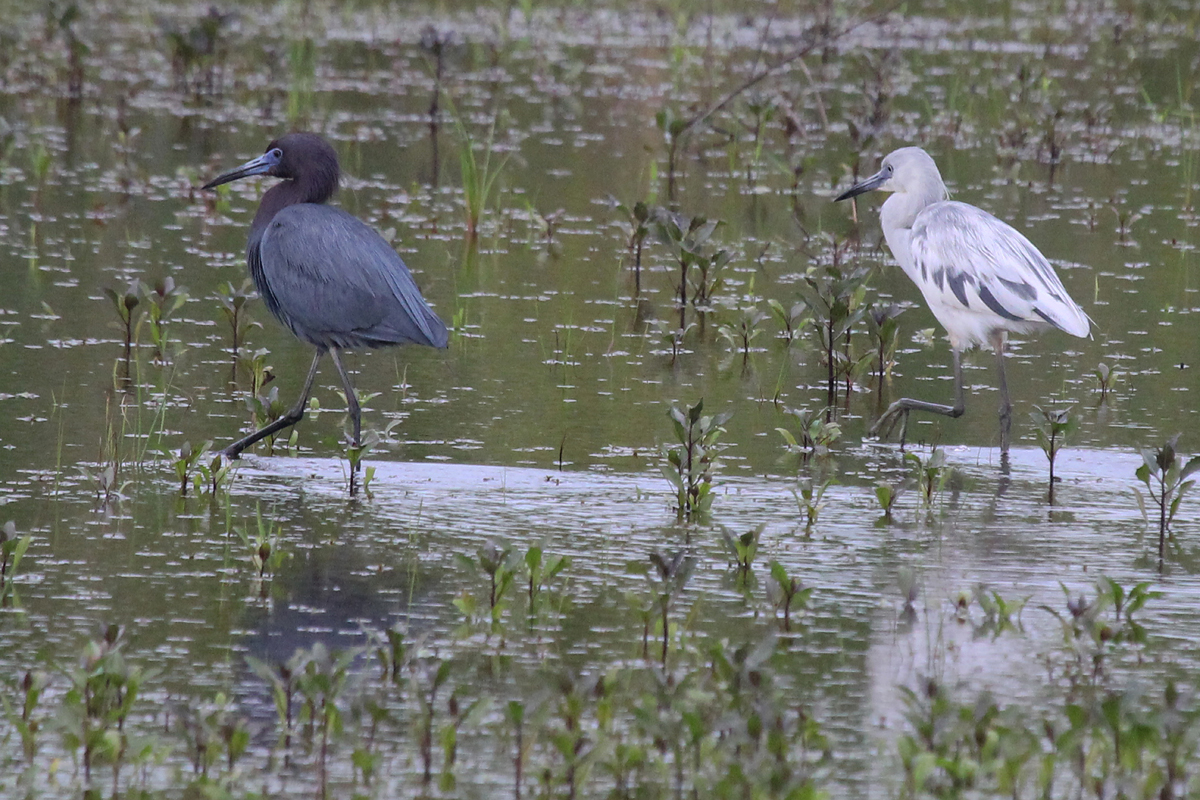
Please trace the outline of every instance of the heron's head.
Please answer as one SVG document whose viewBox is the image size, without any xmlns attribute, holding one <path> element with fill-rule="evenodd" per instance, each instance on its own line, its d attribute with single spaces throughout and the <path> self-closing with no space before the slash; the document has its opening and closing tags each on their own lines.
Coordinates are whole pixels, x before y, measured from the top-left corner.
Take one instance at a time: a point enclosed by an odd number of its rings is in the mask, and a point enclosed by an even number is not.
<svg viewBox="0 0 1200 800">
<path fill-rule="evenodd" d="M 935 162 L 924 150 L 918 147 L 905 147 L 896 150 L 884 157 L 878 172 L 853 186 L 837 197 L 836 201 L 844 200 L 876 189 L 888 192 L 911 193 L 925 195 L 934 195 L 936 199 L 945 199 L 946 191 Z"/>
<path fill-rule="evenodd" d="M 315 194 L 322 195 L 322 199 L 309 202 L 324 202 L 337 188 L 339 176 L 339 167 L 336 153 L 330 144 L 318 135 L 309 133 L 292 133 L 271 141 L 263 154 L 218 177 L 201 188 L 208 190 L 219 185 L 254 175 L 266 175 L 301 182 L 317 190 Z"/>
</svg>

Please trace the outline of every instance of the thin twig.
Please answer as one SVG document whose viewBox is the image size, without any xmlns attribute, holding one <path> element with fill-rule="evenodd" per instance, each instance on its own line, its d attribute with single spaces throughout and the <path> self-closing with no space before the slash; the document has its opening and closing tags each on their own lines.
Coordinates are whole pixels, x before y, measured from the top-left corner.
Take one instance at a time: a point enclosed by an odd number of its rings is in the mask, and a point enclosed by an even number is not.
<svg viewBox="0 0 1200 800">
<path fill-rule="evenodd" d="M 900 5 L 900 0 L 893 0 L 886 8 L 874 15 L 857 21 L 842 30 L 805 44 L 773 65 L 766 67 L 727 93 L 717 102 L 690 118 L 680 130 L 676 138 L 681 138 L 696 125 L 721 110 L 737 97 L 762 81 L 794 63 L 818 48 L 835 42 L 861 27 L 868 24 L 877 22 L 889 14 Z"/>
</svg>

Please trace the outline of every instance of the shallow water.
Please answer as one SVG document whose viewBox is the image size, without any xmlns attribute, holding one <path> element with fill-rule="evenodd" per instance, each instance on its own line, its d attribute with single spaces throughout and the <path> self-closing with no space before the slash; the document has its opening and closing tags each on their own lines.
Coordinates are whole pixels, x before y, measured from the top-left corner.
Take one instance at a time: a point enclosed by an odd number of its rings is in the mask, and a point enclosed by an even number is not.
<svg viewBox="0 0 1200 800">
<path fill-rule="evenodd" d="M 515 647 L 517 683 L 531 683 L 545 662 L 591 672 L 638 655 L 642 632 L 622 600 L 647 582 L 627 567 L 659 549 L 689 548 L 699 560 L 683 598 L 690 635 L 744 641 L 775 627 L 761 584 L 750 598 L 735 586 L 720 534 L 765 526 L 758 570 L 774 557 L 816 590 L 801 635 L 777 661 L 837 744 L 829 790 L 839 796 L 888 796 L 895 791 L 893 735 L 904 726 L 898 690 L 928 675 L 1019 703 L 1047 704 L 1043 658 L 1062 635 L 1049 607 L 1107 575 L 1123 585 L 1151 580 L 1163 594 L 1146 608 L 1148 678 L 1195 671 L 1197 503 L 1186 497 L 1174 527 L 1180 545 L 1159 573 L 1155 537 L 1133 499 L 1138 452 L 1182 431 L 1181 451 L 1196 451 L 1200 290 L 1195 279 L 1199 132 L 1194 119 L 1195 9 L 1185 3 L 1139 12 L 1012 3 L 979 17 L 952 4 L 858 30 L 761 89 L 778 107 L 755 158 L 753 114 L 740 98 L 691 135 L 680 159 L 679 209 L 724 220 L 716 239 L 735 254 L 712 312 L 676 362 L 647 319 L 674 321 L 674 266 L 662 245 L 647 242 L 640 303 L 624 258 L 627 235 L 610 201 L 666 200 L 666 148 L 653 116 L 707 105 L 756 70 L 756 54 L 783 55 L 812 20 L 807 9 L 722 10 L 548 7 L 506 17 L 489 7 L 285 4 L 231 21 L 214 92 L 196 95 L 176 82 L 157 18 L 193 24 L 200 6 L 144 3 L 89 6 L 79 27 L 90 44 L 82 99 L 67 98 L 62 38 L 46 42 L 38 8 L 13 16 L 0 73 L 6 154 L 0 164 L 0 259 L 8 287 L 0 299 L 0 518 L 34 535 L 17 580 L 19 608 L 0 612 L 0 672 L 72 663 L 101 624 L 125 625 L 132 659 L 157 668 L 141 725 L 223 690 L 268 728 L 272 701 L 243 656 L 280 660 L 318 641 L 343 649 L 396 622 L 447 652 L 475 652 L 453 601 L 480 579 L 454 558 L 492 542 L 571 556 L 570 601 L 551 640 Z M 768 318 L 745 365 L 716 332 L 744 306 L 796 302 L 799 276 L 833 257 L 825 234 L 853 243 L 838 257 L 876 266 L 867 299 L 904 303 L 895 377 L 886 394 L 950 400 L 949 350 L 934 320 L 879 240 L 876 196 L 861 197 L 856 212 L 830 199 L 893 147 L 912 142 L 933 153 L 954 196 L 1011 222 L 1042 248 L 1096 325 L 1091 341 L 1055 332 L 1013 343 L 1007 369 L 1017 437 L 1008 474 L 1000 469 L 992 355 L 967 356 L 968 413 L 958 421 L 913 417 L 910 441 L 943 446 L 956 475 L 928 511 L 910 486 L 887 523 L 873 494 L 877 480 L 901 482 L 909 469 L 897 446 L 863 438 L 881 402 L 873 382 L 863 380 L 837 418 L 844 433 L 821 466 L 798 467 L 774 429 L 795 426 L 782 408 L 825 406 L 824 368 L 808 336 L 789 346 Z M 183 442 L 227 442 L 249 427 L 246 369 L 236 372 L 217 288 L 244 280 L 244 236 L 265 182 L 240 182 L 218 201 L 194 188 L 291 127 L 317 130 L 335 142 L 346 172 L 338 203 L 394 236 L 426 297 L 455 331 L 448 351 L 414 348 L 352 355 L 368 428 L 400 423 L 366 458 L 376 471 L 369 498 L 348 499 L 337 376 L 326 366 L 292 455 L 249 454 L 230 481 L 227 502 L 180 496 L 171 463 Z M 711 518 L 679 524 L 658 447 L 673 442 L 667 408 L 704 399 L 707 411 L 731 410 Z M 170 275 L 190 296 L 169 323 L 165 359 L 157 359 L 143 322 L 128 392 L 118 389 L 123 332 L 104 289 Z M 498 185 L 475 248 L 465 242 L 455 112 L 481 145 L 493 120 Z M 246 350 L 264 348 L 285 405 L 298 389 L 311 356 L 252 300 Z M 1022 634 L 979 635 L 978 619 L 955 614 L 954 598 L 980 584 L 1026 602 Z M 1034 406 L 1073 407 L 1082 424 L 1058 459 L 1057 505 L 1046 504 L 1047 466 L 1028 415 Z M 235 527 L 252 530 L 260 514 L 289 556 L 271 582 L 258 584 Z M 449 34 L 436 141 L 427 124 L 434 69 L 419 40 L 426 24 Z M 804 475 L 835 476 L 814 529 L 807 532 L 794 491 Z M 484 797 L 503 784 L 501 758 L 483 747 L 470 751 L 470 791 Z M 1101 404 L 1092 372 L 1101 361 L 1120 371 L 1112 399 Z M 897 577 L 908 568 L 917 576 L 916 618 L 907 617 Z M 275 774 L 275 793 L 312 786 L 311 770 Z M 120 462 L 114 496 L 102 501 L 95 476 Z M 416 767 L 398 755 L 384 780 L 403 783 Z M 295 54 L 307 35 L 316 57 L 309 77 Z M 264 763 L 272 736 L 259 732 L 255 746 Z M 174 764 L 150 782 L 166 786 Z M 878 129 L 865 145 L 853 131 Z"/>
</svg>

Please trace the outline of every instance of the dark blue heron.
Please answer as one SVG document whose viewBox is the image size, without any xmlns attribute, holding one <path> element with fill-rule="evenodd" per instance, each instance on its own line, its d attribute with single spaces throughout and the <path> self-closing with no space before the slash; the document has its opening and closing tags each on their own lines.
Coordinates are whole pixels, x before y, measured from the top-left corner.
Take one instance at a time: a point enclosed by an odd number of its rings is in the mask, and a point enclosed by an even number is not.
<svg viewBox="0 0 1200 800">
<path fill-rule="evenodd" d="M 356 392 L 339 354 L 342 349 L 372 348 L 412 343 L 441 348 L 447 347 L 447 328 L 425 302 L 406 265 L 388 243 L 372 228 L 343 210 L 325 204 L 338 189 L 339 167 L 335 151 L 324 139 L 312 133 L 292 133 L 269 143 L 265 153 L 204 185 L 205 190 L 245 177 L 264 174 L 285 179 L 265 192 L 250 229 L 246 260 L 257 290 L 270 311 L 299 338 L 317 348 L 299 400 L 283 417 L 224 448 L 225 458 L 234 459 L 249 446 L 302 420 L 322 356 L 328 351 L 342 380 L 354 432 L 353 446 L 361 444 L 361 413 Z"/>
</svg>

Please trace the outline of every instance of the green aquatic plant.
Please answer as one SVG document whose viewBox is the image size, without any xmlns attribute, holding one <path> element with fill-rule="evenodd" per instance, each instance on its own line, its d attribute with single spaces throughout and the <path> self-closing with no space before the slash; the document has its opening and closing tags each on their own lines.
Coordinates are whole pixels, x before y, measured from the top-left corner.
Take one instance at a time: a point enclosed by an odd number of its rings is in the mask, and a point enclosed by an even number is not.
<svg viewBox="0 0 1200 800">
<path fill-rule="evenodd" d="M 246 662 L 253 672 L 270 687 L 280 728 L 279 743 L 285 749 L 291 749 L 292 738 L 296 731 L 296 721 L 294 711 L 299 676 L 303 668 L 308 655 L 306 651 L 298 649 L 286 662 L 271 663 L 250 655 L 246 655 Z"/>
<path fill-rule="evenodd" d="M 474 558 L 460 553 L 454 557 L 464 569 L 483 575 L 487 579 L 486 610 L 493 632 L 499 632 L 503 614 L 509 604 L 509 595 L 515 583 L 521 558 L 510 545 L 500 546 L 490 540 L 476 550 Z M 474 617 L 480 605 L 473 594 L 464 591 L 453 603 L 469 620 Z"/>
<path fill-rule="evenodd" d="M 231 282 L 227 282 L 218 289 L 218 299 L 221 311 L 229 325 L 231 337 L 231 349 L 233 358 L 236 364 L 241 346 L 245 343 L 245 338 L 249 328 L 261 327 L 261 323 L 247 319 L 246 305 L 258 297 L 251 278 L 245 278 L 239 288 Z"/>
<path fill-rule="evenodd" d="M 782 302 L 771 297 L 767 303 L 773 317 L 780 324 L 781 330 L 780 335 L 785 341 L 790 346 L 800 333 L 808 315 L 808 306 L 803 302 L 796 302 L 786 307 Z"/>
<path fill-rule="evenodd" d="M 1136 477 L 1146 486 L 1146 495 L 1134 487 L 1134 493 L 1144 518 L 1149 520 L 1147 496 L 1157 509 L 1157 524 L 1159 536 L 1158 555 L 1161 564 L 1164 555 L 1166 538 L 1184 496 L 1196 483 L 1188 479 L 1200 469 L 1200 456 L 1194 456 L 1185 463 L 1175 450 L 1180 434 L 1176 434 L 1165 442 L 1162 447 L 1140 450 L 1143 464 L 1136 469 Z"/>
<path fill-rule="evenodd" d="M 807 476 L 800 480 L 798 489 L 791 490 L 797 502 L 798 509 L 805 519 L 805 535 L 811 535 L 818 521 L 820 513 L 825 504 L 824 497 L 829 487 L 838 482 L 835 477 L 823 473 L 816 477 Z"/>
<path fill-rule="evenodd" d="M 287 63 L 290 70 L 290 84 L 288 88 L 286 116 L 294 128 L 312 112 L 317 59 L 316 44 L 312 36 L 305 35 L 290 40 L 287 45 Z"/>
<path fill-rule="evenodd" d="M 158 27 L 167 46 L 176 90 L 186 93 L 191 93 L 197 98 L 204 94 L 213 94 L 218 90 L 217 77 L 227 52 L 223 42 L 227 26 L 235 17 L 234 12 L 223 12 L 211 5 L 207 12 L 188 24 L 164 17 L 158 20 Z"/>
<path fill-rule="evenodd" d="M 496 182 L 507 163 L 507 157 L 495 164 L 495 137 L 496 119 L 492 120 L 485 140 L 478 146 L 461 119 L 455 116 L 455 123 L 459 141 L 459 157 L 464 203 L 467 242 L 472 245 L 478 241 L 480 221 L 487 211 Z"/>
<path fill-rule="evenodd" d="M 898 344 L 900 329 L 897 317 L 905 310 L 894 304 L 870 304 L 864 319 L 874 355 L 877 398 L 881 406 L 883 398 L 884 386 L 891 378 L 892 371 L 896 363 L 895 355 Z"/>
<path fill-rule="evenodd" d="M 136 324 L 142 310 L 141 303 L 141 282 L 135 278 L 123 288 L 104 287 L 104 292 L 110 298 L 119 317 L 124 335 L 123 366 L 123 382 L 128 383 L 131 375 L 130 366 L 135 333 L 138 326 Z"/>
<path fill-rule="evenodd" d="M 671 356 L 671 365 L 673 366 L 677 363 L 679 356 L 685 352 L 684 342 L 688 334 L 697 327 L 697 323 L 691 321 L 681 329 L 664 320 L 655 320 L 651 323 L 651 327 L 658 337 L 669 349 Z"/>
<path fill-rule="evenodd" d="M 222 692 L 217 692 L 212 699 L 195 704 L 184 704 L 180 710 L 180 723 L 194 771 L 201 776 L 197 787 L 212 789 L 235 782 L 237 778 L 235 771 L 238 761 L 247 751 L 251 738 L 249 720 L 245 715 L 238 712 L 236 702 Z M 209 783 L 209 771 L 223 758 L 228 774 L 225 781 Z"/>
<path fill-rule="evenodd" d="M 733 351 L 741 353 L 743 370 L 748 366 L 753 342 L 762 334 L 761 324 L 768 318 L 768 314 L 755 306 L 740 308 L 740 313 L 734 321 L 720 324 L 718 328 L 719 335 L 726 340 Z"/>
<path fill-rule="evenodd" d="M 382 431 L 371 429 L 362 433 L 359 441 L 355 442 L 350 420 L 348 417 L 344 424 L 343 453 L 349 465 L 348 484 L 349 497 L 356 497 L 360 488 L 368 498 L 372 497 L 371 486 L 375 479 L 376 468 L 372 466 L 362 471 L 362 460 L 382 442 L 388 439 L 395 428 L 400 424 L 401 420 L 397 419 L 390 420 Z M 377 393 L 361 394 L 361 401 L 363 405 L 378 394 Z M 357 476 L 362 472 L 361 485 Z"/>
<path fill-rule="evenodd" d="M 343 695 L 348 683 L 351 666 L 361 651 L 357 648 L 340 651 L 332 651 L 318 641 L 304 655 L 296 675 L 296 689 L 302 701 L 299 721 L 304 727 L 308 741 L 318 747 L 317 763 L 319 788 L 322 797 L 328 796 L 328 765 L 330 749 L 334 738 L 342 734 L 344 714 L 342 706 L 345 702 Z"/>
<path fill-rule="evenodd" d="M 151 340 L 155 347 L 155 361 L 165 362 L 167 346 L 166 326 L 170 319 L 189 298 L 186 287 L 176 286 L 174 279 L 168 275 L 156 282 L 153 288 L 143 283 L 139 285 L 147 304 L 147 313 L 145 318 L 149 325 Z"/>
<path fill-rule="evenodd" d="M 803 587 L 799 579 L 788 574 L 785 567 L 778 560 L 771 560 L 768 566 L 767 597 L 777 615 L 782 612 L 781 624 L 785 632 L 791 632 L 793 608 L 801 612 L 807 609 L 813 593 L 813 587 Z"/>
<path fill-rule="evenodd" d="M 922 505 L 930 509 L 940 496 L 953 471 L 951 467 L 947 465 L 944 451 L 936 446 L 929 454 L 928 458 L 922 458 L 916 453 L 910 452 L 904 453 L 904 459 L 910 469 L 910 476 L 917 485 Z"/>
<path fill-rule="evenodd" d="M 253 527 L 245 525 L 235 527 L 235 531 L 246 549 L 256 574 L 256 582 L 265 589 L 265 584 L 278 569 L 289 555 L 281 546 L 282 525 L 279 521 L 264 518 L 260 504 L 256 509 L 255 523 Z"/>
<path fill-rule="evenodd" d="M 380 680 L 398 689 L 403 688 L 404 672 L 407 665 L 410 648 L 406 638 L 406 626 L 398 622 L 380 633 L 372 630 L 367 632 L 372 642 L 370 646 L 374 653 L 381 669 Z"/>
<path fill-rule="evenodd" d="M 990 633 L 994 639 L 1006 631 L 1024 632 L 1021 614 L 1030 596 L 1014 599 L 1005 598 L 1000 592 L 988 589 L 985 585 L 977 585 L 973 592 L 973 599 L 983 613 L 984 619 L 976 628 L 976 635 Z"/>
<path fill-rule="evenodd" d="M 198 476 L 203 482 L 196 480 L 197 494 L 202 486 L 206 487 L 212 499 L 216 500 L 223 485 L 234 468 L 235 462 L 224 457 L 223 453 L 217 452 L 205 463 L 204 459 L 199 459 L 196 468 L 198 472 Z M 206 443 L 206 448 L 211 443 Z"/>
<path fill-rule="evenodd" d="M 65 77 L 67 96 L 73 100 L 82 99 L 85 74 L 84 60 L 91 52 L 91 46 L 80 37 L 75 24 L 80 23 L 83 14 L 79 3 L 74 0 L 65 1 L 51 0 L 43 6 L 46 42 L 62 39 L 66 52 L 66 62 Z"/>
<path fill-rule="evenodd" d="M 703 398 L 694 405 L 683 410 L 673 405 L 667 414 L 673 422 L 677 445 L 662 445 L 661 450 L 668 463 L 661 467 L 662 473 L 676 490 L 676 509 L 680 518 L 704 515 L 710 510 L 712 502 L 713 471 L 721 448 L 720 437 L 725 431 L 723 426 L 732 416 L 732 410 L 712 415 L 703 415 Z"/>
<path fill-rule="evenodd" d="M 627 227 L 626 256 L 634 271 L 635 283 L 635 298 L 640 297 L 642 285 L 641 277 L 643 252 L 646 238 L 650 234 L 652 218 L 659 212 L 653 207 L 654 198 L 637 202 L 631 207 L 609 196 L 613 208 L 623 215 Z"/>
<path fill-rule="evenodd" d="M 45 726 L 46 721 L 43 715 L 37 713 L 44 692 L 50 680 L 49 675 L 43 671 L 27 670 L 19 684 L 12 685 L 14 699 L 20 698 L 19 711 L 10 702 L 8 692 L 0 689 L 0 705 L 3 709 L 5 718 L 17 732 L 20 739 L 23 757 L 27 765 L 33 765 L 39 749 L 39 735 Z M 4 690 L 10 688 L 6 683 Z"/>
<path fill-rule="evenodd" d="M 745 582 L 752 576 L 752 564 L 758 552 L 762 534 L 767 524 L 763 523 L 737 536 L 722 526 L 722 539 L 728 553 L 733 559 L 738 572 L 739 580 Z"/>
<path fill-rule="evenodd" d="M 198 469 L 200 465 L 211 450 L 212 442 L 208 440 L 198 448 L 194 448 L 190 441 L 185 441 L 178 451 L 177 455 L 172 462 L 173 467 L 180 486 L 180 497 L 187 497 L 189 485 L 193 485 L 198 495 L 205 484 L 204 477 Z"/>
<path fill-rule="evenodd" d="M 1070 407 L 1055 411 L 1049 411 L 1035 405 L 1036 412 L 1029 412 L 1034 425 L 1037 442 L 1049 460 L 1049 478 L 1048 501 L 1050 505 L 1054 505 L 1055 483 L 1055 463 L 1057 455 L 1065 443 L 1065 439 L 1079 427 L 1080 421 L 1078 417 L 1072 414 Z"/>
<path fill-rule="evenodd" d="M 1093 371 L 1093 376 L 1096 381 L 1096 387 L 1099 391 L 1101 396 L 1099 402 L 1102 405 L 1107 402 L 1110 394 L 1112 393 L 1114 384 L 1119 380 L 1121 374 L 1119 370 L 1110 367 L 1101 361 Z"/>
<path fill-rule="evenodd" d="M 693 573 L 696 561 L 695 557 L 681 550 L 675 552 L 655 551 L 650 554 L 649 559 L 652 569 L 647 572 L 658 609 L 662 635 L 661 666 L 666 667 L 670 635 L 670 612 L 682 594 Z"/>
<path fill-rule="evenodd" d="M 772 122 L 780 111 L 779 104 L 774 96 L 758 92 L 751 92 L 745 101 L 744 106 L 751 118 L 751 124 L 747 126 L 751 133 L 752 149 L 746 172 L 746 185 L 753 189 L 758 179 L 758 172 L 763 156 L 765 128 Z"/>
<path fill-rule="evenodd" d="M 427 787 L 432 783 L 433 762 L 434 724 L 438 694 L 447 684 L 451 677 L 454 661 L 432 657 L 411 659 L 409 663 L 410 683 L 410 695 L 419 702 L 418 714 L 413 717 L 412 721 L 417 739 L 422 772 L 422 784 Z"/>
<path fill-rule="evenodd" d="M 819 268 L 810 268 L 796 285 L 812 319 L 811 332 L 820 350 L 822 362 L 827 367 L 827 418 L 831 419 L 837 405 L 839 380 L 845 378 L 848 399 L 852 381 L 856 375 L 869 366 L 873 352 L 856 359 L 851 356 L 851 341 L 853 330 L 867 313 L 863 303 L 866 292 L 866 283 L 871 271 L 869 267 L 844 268 L 839 261 L 844 245 L 831 239 L 832 261 Z"/>
<path fill-rule="evenodd" d="M 895 504 L 903 490 L 900 484 L 883 481 L 878 481 L 875 487 L 874 494 L 878 502 L 883 513 L 883 519 L 888 522 L 892 521 Z"/>
<path fill-rule="evenodd" d="M 542 545 L 533 545 L 526 551 L 522 560 L 526 571 L 527 585 L 526 592 L 527 612 L 531 620 L 538 612 L 545 600 L 550 585 L 571 566 L 571 560 L 568 556 L 546 554 Z"/>
<path fill-rule="evenodd" d="M 69 687 L 61 697 L 56 718 L 64 746 L 72 754 L 81 753 L 85 782 L 91 785 L 95 768 L 104 764 L 111 766 L 113 786 L 119 785 L 120 770 L 127 763 L 136 764 L 150 757 L 155 749 L 154 740 L 138 740 L 126 724 L 144 683 L 157 674 L 157 670 L 146 670 L 129 662 L 124 653 L 127 642 L 123 628 L 115 624 L 106 626 L 101 637 L 85 644 L 75 665 L 63 669 Z"/>
<path fill-rule="evenodd" d="M 14 580 L 17 574 L 22 560 L 32 540 L 32 534 L 18 536 L 15 522 L 10 520 L 0 527 L 0 607 L 8 607 L 16 604 L 16 592 Z"/>
<path fill-rule="evenodd" d="M 700 319 L 724 284 L 724 271 L 733 256 L 730 250 L 713 246 L 711 242 L 713 235 L 722 222 L 701 216 L 690 217 L 661 208 L 654 214 L 652 228 L 657 240 L 668 248 L 679 269 L 679 276 L 676 291 L 680 320 L 679 329 L 687 328 L 687 309 L 689 304 L 701 314 Z"/>
<path fill-rule="evenodd" d="M 811 457 L 823 458 L 829 455 L 831 445 L 841 438 L 841 426 L 836 422 L 828 421 L 828 409 L 813 411 L 806 409 L 785 408 L 784 413 L 796 420 L 796 433 L 780 426 L 775 429 L 783 439 L 787 450 L 800 456 L 803 462 L 807 462 Z"/>
</svg>

